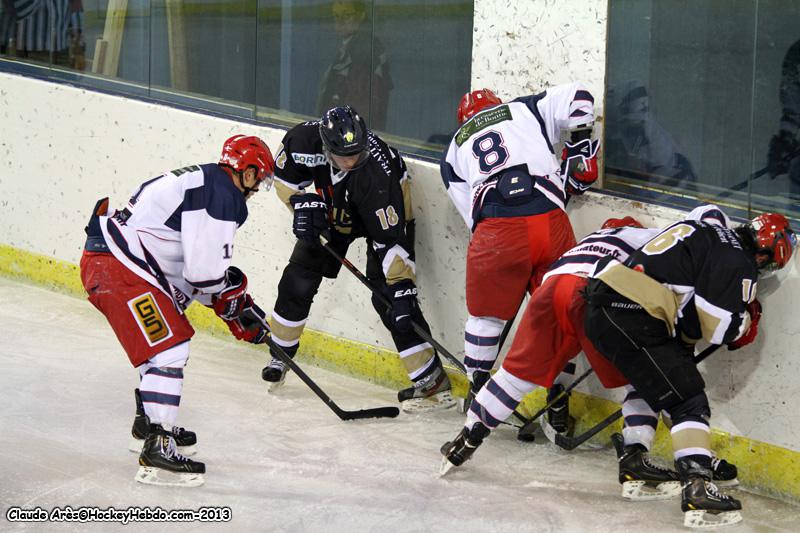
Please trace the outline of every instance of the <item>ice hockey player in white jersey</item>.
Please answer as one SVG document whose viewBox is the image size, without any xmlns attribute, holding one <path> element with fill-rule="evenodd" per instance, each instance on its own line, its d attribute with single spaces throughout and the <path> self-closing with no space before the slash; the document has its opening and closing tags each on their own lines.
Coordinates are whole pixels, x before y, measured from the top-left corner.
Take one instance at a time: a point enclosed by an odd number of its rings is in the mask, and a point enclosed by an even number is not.
<svg viewBox="0 0 800 533">
<path fill-rule="evenodd" d="M 693 358 L 693 343 L 700 339 L 735 350 L 754 342 L 762 310 L 756 295 L 759 274 L 787 267 L 797 244 L 796 237 L 786 218 L 780 214 L 766 213 L 741 226 L 727 228 L 727 219 L 721 212 L 711 210 L 701 219 L 684 219 L 667 227 L 623 262 L 608 256 L 598 262 L 587 283 L 584 325 L 586 335 L 598 351 L 616 366 L 653 410 L 668 412 L 672 420 L 671 436 L 675 462 L 682 484 L 682 509 L 686 527 L 713 527 L 741 521 L 741 503 L 718 489 L 714 482 L 709 421 L 711 413 L 704 382 Z"/>
<path fill-rule="evenodd" d="M 168 172 L 140 184 L 124 209 L 109 211 L 107 197 L 98 201 L 86 229 L 87 239 L 80 265 L 81 279 L 90 301 L 107 319 L 133 366 L 139 370 L 140 386 L 135 392 L 137 411 L 132 430 L 132 450 L 140 451 L 136 481 L 151 484 L 197 486 L 204 482 L 205 464 L 187 458 L 183 453 L 194 453 L 196 434 L 175 425 L 181 397 L 184 370 L 189 354 L 189 341 L 195 332 L 183 312 L 193 299 L 212 308 L 238 339 L 256 343 L 264 342 L 269 331 L 264 314 L 247 292 L 247 276 L 231 264 L 234 248 L 234 235 L 248 216 L 246 201 L 262 187 L 268 189 L 273 181 L 274 160 L 266 144 L 258 137 L 235 135 L 225 142 L 219 163 L 189 166 Z"/>
<path fill-rule="evenodd" d="M 457 118 L 460 126 L 443 155 L 440 171 L 449 196 L 472 233 L 467 256 L 466 275 L 466 298 L 468 317 L 465 329 L 465 364 L 471 384 L 470 394 L 465 406 L 486 381 L 497 357 L 500 336 L 506 322 L 514 318 L 525 294 L 538 286 L 549 265 L 575 244 L 575 237 L 565 210 L 569 195 L 582 194 L 596 180 L 599 141 L 591 139 L 594 116 L 594 97 L 579 82 L 551 87 L 540 94 L 526 96 L 504 103 L 490 90 L 482 89 L 465 94 L 458 107 Z M 569 138 L 558 156 L 555 149 L 568 133 Z"/>
</svg>

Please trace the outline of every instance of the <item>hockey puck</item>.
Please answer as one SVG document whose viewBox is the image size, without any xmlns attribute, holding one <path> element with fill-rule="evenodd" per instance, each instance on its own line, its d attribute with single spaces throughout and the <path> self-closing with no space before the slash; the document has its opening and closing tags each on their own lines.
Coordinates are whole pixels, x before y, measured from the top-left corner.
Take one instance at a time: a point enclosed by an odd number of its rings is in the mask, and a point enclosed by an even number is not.
<svg viewBox="0 0 800 533">
<path fill-rule="evenodd" d="M 524 434 L 522 433 L 518 433 L 517 438 L 517 439 L 521 441 L 530 443 L 535 441 L 535 435 L 532 433 L 528 433 Z"/>
</svg>

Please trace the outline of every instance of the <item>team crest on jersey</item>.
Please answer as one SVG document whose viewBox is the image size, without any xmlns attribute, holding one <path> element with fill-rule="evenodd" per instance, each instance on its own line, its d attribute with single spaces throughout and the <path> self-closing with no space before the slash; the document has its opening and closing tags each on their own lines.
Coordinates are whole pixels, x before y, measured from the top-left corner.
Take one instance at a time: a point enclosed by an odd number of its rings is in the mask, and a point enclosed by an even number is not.
<svg viewBox="0 0 800 533">
<path fill-rule="evenodd" d="M 460 146 L 468 139 L 476 133 L 492 125 L 508 120 L 512 120 L 512 115 L 509 106 L 504 104 L 493 108 L 487 111 L 478 114 L 464 124 L 458 131 L 455 136 L 455 143 Z"/>
<path fill-rule="evenodd" d="M 153 346 L 172 337 L 172 333 L 152 293 L 148 292 L 130 300 L 127 303 L 140 329 L 147 340 L 149 345 Z"/>
</svg>

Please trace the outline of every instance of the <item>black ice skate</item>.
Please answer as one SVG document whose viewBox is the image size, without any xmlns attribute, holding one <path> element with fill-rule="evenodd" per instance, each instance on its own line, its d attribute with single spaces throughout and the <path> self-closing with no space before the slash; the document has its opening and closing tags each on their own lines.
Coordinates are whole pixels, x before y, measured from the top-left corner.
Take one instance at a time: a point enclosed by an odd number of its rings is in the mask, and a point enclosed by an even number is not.
<svg viewBox="0 0 800 533">
<path fill-rule="evenodd" d="M 719 487 L 734 487 L 739 485 L 738 476 L 738 471 L 736 466 L 724 460 L 714 456 L 712 460 L 712 481 Z"/>
<path fill-rule="evenodd" d="M 150 423 L 149 417 L 145 413 L 143 406 L 139 389 L 135 389 L 136 413 L 131 430 L 132 437 L 129 444 L 129 449 L 131 452 L 140 453 L 149 431 Z M 195 433 L 186 429 L 181 427 L 173 426 L 171 431 L 172 435 L 175 439 L 178 450 L 182 455 L 189 456 L 194 455 L 197 450 L 196 448 L 197 438 Z"/>
<path fill-rule="evenodd" d="M 624 445 L 624 440 L 622 434 L 614 433 L 611 438 L 618 458 L 619 468 L 619 481 L 622 485 L 622 498 L 634 501 L 643 501 L 667 499 L 677 496 L 681 490 L 680 479 L 676 471 L 655 464 L 648 455 L 645 447 L 640 444 Z"/>
<path fill-rule="evenodd" d="M 149 431 L 139 458 L 140 467 L 135 477 L 136 481 L 147 484 L 192 487 L 202 485 L 204 481 L 205 464 L 187 458 L 178 452 L 174 436 L 160 425 L 153 424 L 149 426 Z"/>
<path fill-rule="evenodd" d="M 463 413 L 467 413 L 473 400 L 478 393 L 489 380 L 491 376 L 490 372 L 478 371 L 474 371 L 472 377 L 470 384 L 470 388 L 464 401 L 463 408 Z"/>
<path fill-rule="evenodd" d="M 680 458 L 676 463 L 683 485 L 681 508 L 684 513 L 684 526 L 695 528 L 709 528 L 733 524 L 743 520 L 740 511 L 742 507 L 740 501 L 720 492 L 715 484 L 711 482 L 712 474 L 711 470 L 688 458 Z"/>
<path fill-rule="evenodd" d="M 408 413 L 416 413 L 426 411 L 447 409 L 453 407 L 456 403 L 451 394 L 451 385 L 447 375 L 438 360 L 436 366 L 428 375 L 415 382 L 413 386 L 398 392 L 398 400 L 401 404 L 401 409 Z"/>
<path fill-rule="evenodd" d="M 262 371 L 262 379 L 267 382 L 271 383 L 268 390 L 272 392 L 280 387 L 284 384 L 287 372 L 288 372 L 288 366 L 280 359 L 273 357 L 270 363 Z"/>
<path fill-rule="evenodd" d="M 466 461 L 470 459 L 477 448 L 490 433 L 490 430 L 480 422 L 476 422 L 473 426 L 471 430 L 467 431 L 466 427 L 460 431 L 453 441 L 448 441 L 441 447 L 440 451 L 444 457 L 440 469 L 440 475 L 444 476 L 451 468 L 460 466 Z"/>
<path fill-rule="evenodd" d="M 540 425 L 544 434 L 551 442 L 555 443 L 555 436 L 557 433 L 568 434 L 574 426 L 574 421 L 569 415 L 569 394 L 566 394 L 552 405 L 547 411 L 545 415 L 540 418 Z M 548 391 L 546 402 L 548 403 L 564 390 L 564 386 L 560 384 L 554 384 Z"/>
</svg>

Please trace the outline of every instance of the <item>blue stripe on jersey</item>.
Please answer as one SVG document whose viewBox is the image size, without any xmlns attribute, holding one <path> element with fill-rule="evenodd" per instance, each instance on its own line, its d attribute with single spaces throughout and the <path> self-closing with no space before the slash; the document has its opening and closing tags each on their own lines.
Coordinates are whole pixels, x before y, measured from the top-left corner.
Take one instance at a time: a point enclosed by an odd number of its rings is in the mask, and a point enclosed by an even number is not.
<svg viewBox="0 0 800 533">
<path fill-rule="evenodd" d="M 491 346 L 499 343 L 499 336 L 488 337 L 475 335 L 465 331 L 465 340 L 470 343 L 474 345 L 481 346 Z"/>
<path fill-rule="evenodd" d="M 594 243 L 594 242 L 607 244 L 618 248 L 631 255 L 635 250 L 632 246 L 622 239 L 613 235 L 599 235 L 601 236 L 588 237 L 580 241 L 578 247 L 582 246 L 583 244 Z"/>
<path fill-rule="evenodd" d="M 588 91 L 582 90 L 578 90 L 575 94 L 573 101 L 578 100 L 585 100 L 594 103 L 594 99 L 592 95 Z"/>
<path fill-rule="evenodd" d="M 164 405 L 179 406 L 181 397 L 180 395 L 176 395 L 154 392 L 141 390 L 140 393 L 142 402 L 163 404 Z"/>
<path fill-rule="evenodd" d="M 536 183 L 540 185 L 546 189 L 552 194 L 559 198 L 562 202 L 566 201 L 565 193 L 549 180 L 546 177 L 536 176 Z"/>
<path fill-rule="evenodd" d="M 485 386 L 486 386 L 488 391 L 493 395 L 506 407 L 512 410 L 516 409 L 516 408 L 519 403 L 513 398 L 504 390 L 492 379 L 490 379 Z"/>
<path fill-rule="evenodd" d="M 225 281 L 226 277 L 224 274 L 223 276 L 217 279 L 209 280 L 197 281 L 185 280 L 190 284 L 195 287 L 200 288 L 208 287 L 216 285 Z"/>
<path fill-rule="evenodd" d="M 111 219 L 108 219 L 106 227 L 108 232 L 112 239 L 126 257 L 144 271 L 151 273 L 151 269 L 147 263 L 132 253 L 125 238 Z"/>
<path fill-rule="evenodd" d="M 475 359 L 465 355 L 464 358 L 464 365 L 469 368 L 487 371 L 491 371 L 494 365 L 495 360 L 481 360 Z"/>
<path fill-rule="evenodd" d="M 572 264 L 585 264 L 590 265 L 595 263 L 600 259 L 606 255 L 602 254 L 592 255 L 590 254 L 575 254 L 577 255 L 563 256 L 551 264 L 547 271 L 550 271 L 565 265 Z"/>
<path fill-rule="evenodd" d="M 236 187 L 227 173 L 217 164 L 205 164 L 200 167 L 204 174 L 203 194 L 196 192 L 189 192 L 194 190 L 187 190 L 187 196 L 184 200 L 184 210 L 188 211 L 205 209 L 211 217 L 218 220 L 235 222 L 240 226 L 244 223 L 248 215 L 248 211 L 243 194 Z"/>
<path fill-rule="evenodd" d="M 465 180 L 459 177 L 455 172 L 451 164 L 450 164 L 445 160 L 447 152 L 446 150 L 440 163 L 440 172 L 445 188 L 449 190 L 450 183 L 461 182 L 465 182 Z"/>
<path fill-rule="evenodd" d="M 581 110 L 574 110 L 570 115 L 570 117 L 581 117 L 590 114 L 585 111 Z"/>
<path fill-rule="evenodd" d="M 545 90 L 544 92 L 534 95 L 516 98 L 513 102 L 520 102 L 525 104 L 533 114 L 540 126 L 542 136 L 546 141 L 551 153 L 556 154 L 550 141 L 544 121 L 538 109 L 537 103 L 546 96 L 547 92 Z"/>
</svg>

